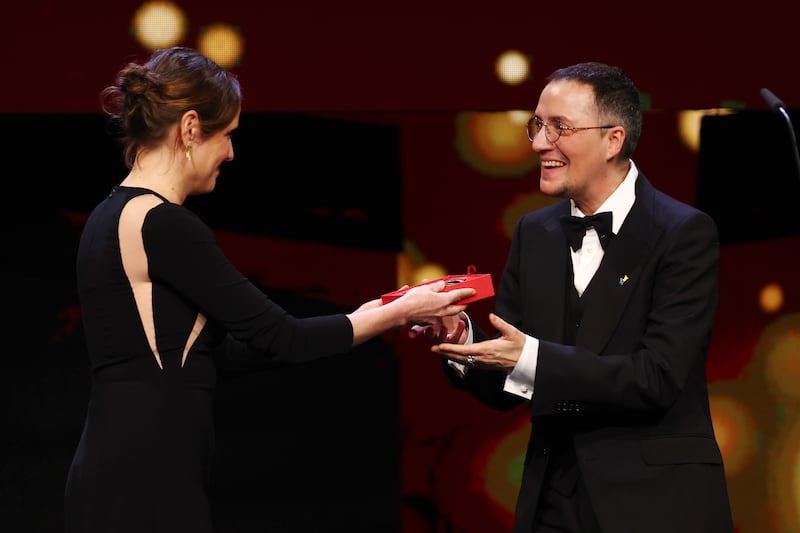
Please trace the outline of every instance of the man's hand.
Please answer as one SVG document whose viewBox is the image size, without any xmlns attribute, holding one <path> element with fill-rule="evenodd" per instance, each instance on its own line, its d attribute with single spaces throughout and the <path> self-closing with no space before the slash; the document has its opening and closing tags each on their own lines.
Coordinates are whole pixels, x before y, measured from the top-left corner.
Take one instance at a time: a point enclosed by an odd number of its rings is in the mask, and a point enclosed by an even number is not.
<svg viewBox="0 0 800 533">
<path fill-rule="evenodd" d="M 469 368 L 478 367 L 500 369 L 509 371 L 514 368 L 521 355 L 526 339 L 526 335 L 491 312 L 489 316 L 491 324 L 501 333 L 499 337 L 481 342 L 464 345 L 457 343 L 445 342 L 432 346 L 431 350 L 447 359 L 464 365 Z"/>
</svg>

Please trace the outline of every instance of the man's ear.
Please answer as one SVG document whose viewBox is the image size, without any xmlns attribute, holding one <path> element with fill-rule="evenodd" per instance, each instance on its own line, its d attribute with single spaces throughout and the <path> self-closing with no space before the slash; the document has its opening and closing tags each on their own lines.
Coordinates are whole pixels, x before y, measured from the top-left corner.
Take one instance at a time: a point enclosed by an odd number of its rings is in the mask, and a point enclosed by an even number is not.
<svg viewBox="0 0 800 533">
<path fill-rule="evenodd" d="M 621 126 L 616 126 L 609 129 L 607 136 L 608 140 L 606 157 L 609 160 L 616 158 L 621 151 L 626 137 L 625 129 Z"/>
</svg>

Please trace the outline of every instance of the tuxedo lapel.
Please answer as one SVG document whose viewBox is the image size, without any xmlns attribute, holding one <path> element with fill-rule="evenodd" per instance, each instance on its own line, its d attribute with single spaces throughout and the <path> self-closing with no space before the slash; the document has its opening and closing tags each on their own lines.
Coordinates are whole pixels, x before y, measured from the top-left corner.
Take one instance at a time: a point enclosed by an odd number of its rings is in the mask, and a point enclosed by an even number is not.
<svg viewBox="0 0 800 533">
<path fill-rule="evenodd" d="M 528 311 L 531 318 L 530 324 L 526 324 L 526 333 L 534 334 L 538 338 L 555 342 L 562 342 L 564 333 L 565 306 L 568 301 L 564 290 L 570 285 L 566 277 L 571 276 L 571 269 L 569 265 L 569 247 L 560 222 L 560 216 L 569 213 L 569 203 L 565 202 L 563 208 L 555 211 L 555 215 L 548 219 L 543 225 L 545 232 L 543 238 L 536 246 L 527 246 L 527 250 L 536 250 L 536 257 L 530 257 L 531 270 L 527 276 L 532 280 L 531 291 L 524 299 L 528 301 L 543 301 L 552 302 L 551 306 L 533 305 Z"/>
<path fill-rule="evenodd" d="M 598 270 L 582 296 L 583 314 L 581 325 L 576 340 L 576 345 L 585 347 L 597 353 L 602 352 L 616 327 L 633 291 L 642 280 L 639 275 L 643 270 L 644 264 L 662 233 L 662 229 L 653 223 L 654 191 L 641 174 L 637 181 L 636 200 L 618 233 L 610 242 Z"/>
</svg>

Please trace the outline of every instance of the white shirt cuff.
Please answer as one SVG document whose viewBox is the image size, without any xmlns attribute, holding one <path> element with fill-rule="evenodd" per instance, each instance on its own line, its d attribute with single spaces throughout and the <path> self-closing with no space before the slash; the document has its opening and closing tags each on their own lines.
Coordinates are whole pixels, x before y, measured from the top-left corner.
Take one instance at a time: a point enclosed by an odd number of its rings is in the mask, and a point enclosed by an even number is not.
<svg viewBox="0 0 800 533">
<path fill-rule="evenodd" d="M 521 353 L 520 357 L 511 373 L 506 378 L 504 386 L 505 391 L 530 400 L 533 395 L 534 383 L 538 358 L 539 339 L 526 335 L 526 340 Z"/>
</svg>

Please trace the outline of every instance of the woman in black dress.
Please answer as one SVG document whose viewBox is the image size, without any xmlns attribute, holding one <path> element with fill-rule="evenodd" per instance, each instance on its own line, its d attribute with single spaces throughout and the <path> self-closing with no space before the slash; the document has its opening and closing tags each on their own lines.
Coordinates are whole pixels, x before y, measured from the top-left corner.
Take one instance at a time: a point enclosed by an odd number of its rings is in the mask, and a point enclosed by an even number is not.
<svg viewBox="0 0 800 533">
<path fill-rule="evenodd" d="M 392 328 L 412 323 L 432 322 L 465 309 L 456 302 L 475 293 L 472 288 L 442 292 L 443 282 L 414 287 L 405 296 L 385 305 L 374 299 L 351 313 L 303 318 L 292 317 L 247 279 L 224 256 L 211 229 L 182 204 L 189 195 L 212 192 L 222 163 L 234 158 L 231 134 L 238 125 L 241 108 L 241 90 L 235 77 L 193 49 L 177 47 L 156 51 L 145 65 L 129 64 L 119 72 L 116 83 L 104 90 L 106 112 L 119 123 L 129 175 L 90 213 L 81 237 L 77 260 L 77 284 L 92 374 L 92 388 L 84 430 L 70 468 L 65 493 L 66 533 L 211 533 L 212 527 L 206 491 L 214 435 L 212 397 L 216 381 L 214 357 L 243 350 L 286 361 L 301 362 L 341 353 Z"/>
</svg>

